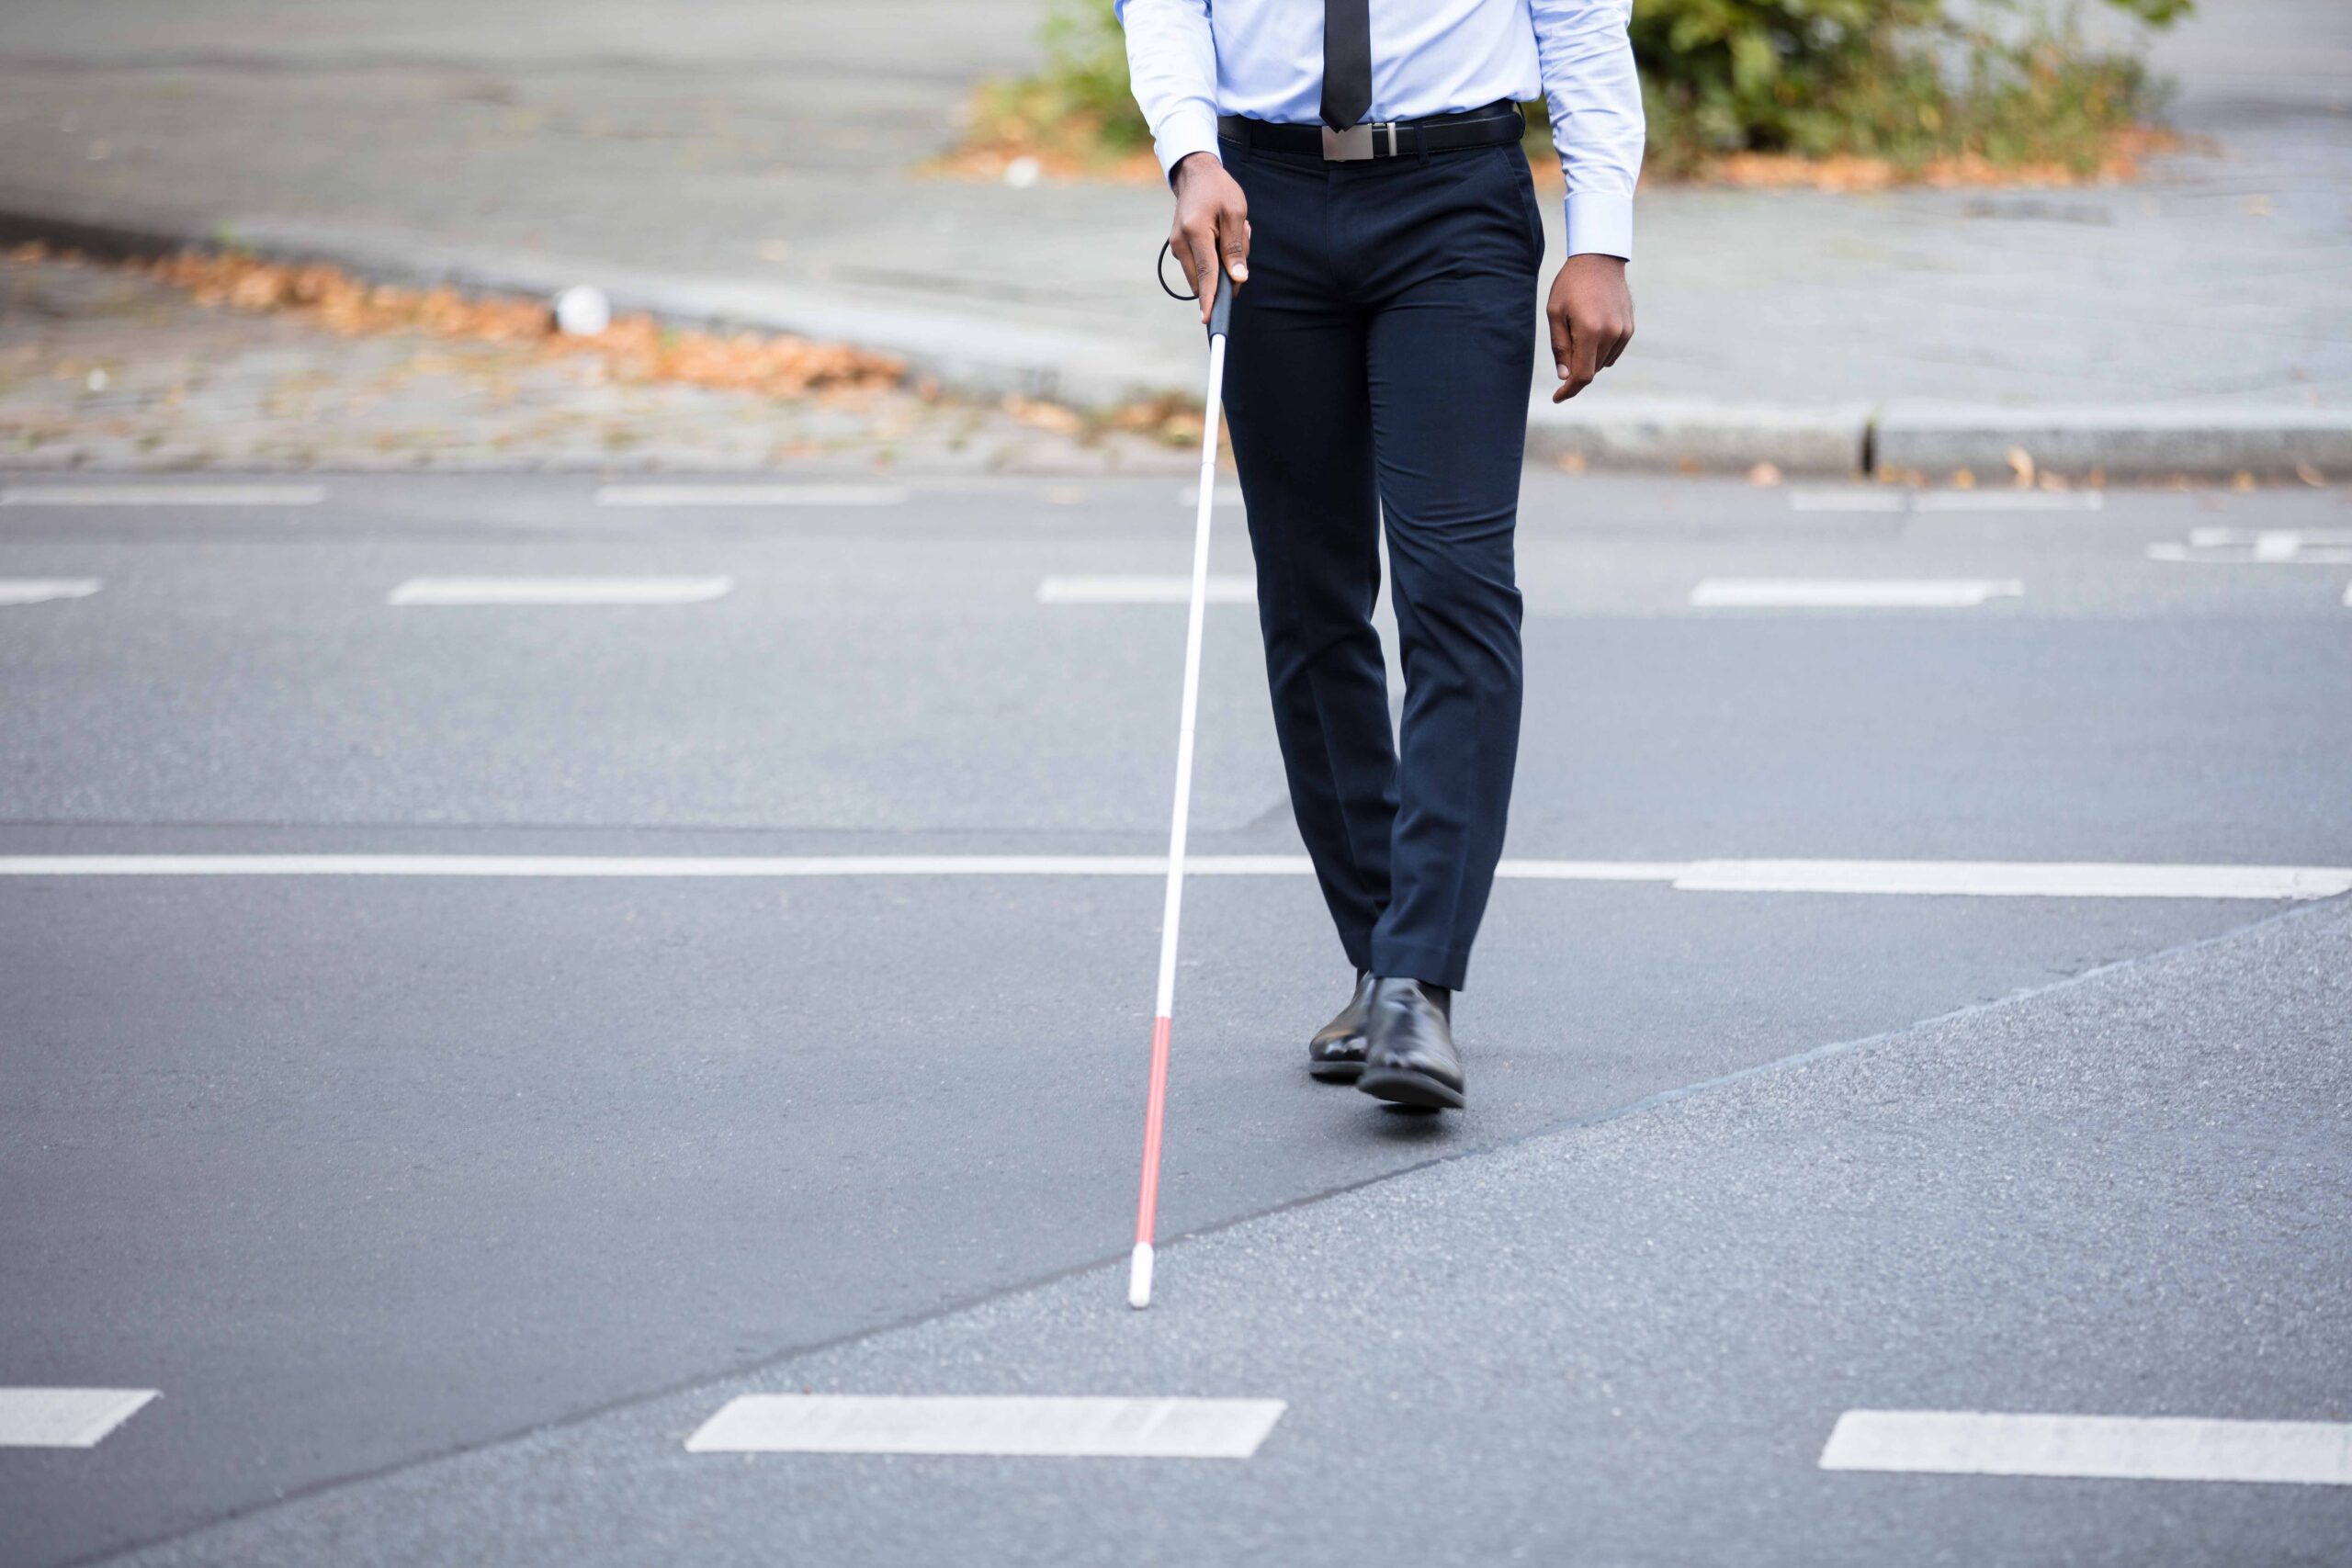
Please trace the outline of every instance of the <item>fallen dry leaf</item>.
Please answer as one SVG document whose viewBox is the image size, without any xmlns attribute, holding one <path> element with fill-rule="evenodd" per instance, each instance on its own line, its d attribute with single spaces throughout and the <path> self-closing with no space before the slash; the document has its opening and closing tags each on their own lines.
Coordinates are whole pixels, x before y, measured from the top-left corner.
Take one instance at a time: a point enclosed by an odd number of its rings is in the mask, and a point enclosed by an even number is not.
<svg viewBox="0 0 2352 1568">
<path fill-rule="evenodd" d="M 583 356 L 615 378 L 633 382 L 680 382 L 789 399 L 815 390 L 867 389 L 895 386 L 904 374 L 901 361 L 847 346 L 752 331 L 727 334 L 666 328 L 643 313 L 619 317 L 603 333 L 586 337 L 554 333 L 548 306 L 539 299 L 511 296 L 463 294 L 447 285 L 426 289 L 366 282 L 329 265 L 281 265 L 238 254 L 190 252 L 151 263 L 133 264 L 133 270 L 187 291 L 198 303 L 255 311 L 289 311 L 308 316 L 333 331 L 351 336 L 405 332 L 535 349 L 550 359 Z"/>
<path fill-rule="evenodd" d="M 1052 434 L 1067 435 L 1076 434 L 1082 429 L 1084 421 L 1075 411 L 1056 403 L 1028 398 L 1017 393 L 1007 393 L 1001 400 L 1001 406 L 1006 413 L 1023 423 Z"/>
</svg>

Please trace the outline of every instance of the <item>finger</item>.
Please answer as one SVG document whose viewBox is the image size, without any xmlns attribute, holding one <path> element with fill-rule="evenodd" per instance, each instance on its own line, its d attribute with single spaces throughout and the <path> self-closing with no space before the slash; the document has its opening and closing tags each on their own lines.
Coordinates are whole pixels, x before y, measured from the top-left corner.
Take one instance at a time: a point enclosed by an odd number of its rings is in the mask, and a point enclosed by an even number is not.
<svg viewBox="0 0 2352 1568">
<path fill-rule="evenodd" d="M 1249 240 L 1246 220 L 1235 214 L 1227 214 L 1221 230 L 1225 269 L 1237 286 L 1247 280 Z"/>
<path fill-rule="evenodd" d="M 1633 327 L 1628 323 L 1613 334 L 1608 353 L 1602 363 L 1602 368 L 1613 367 L 1633 339 Z"/>
<path fill-rule="evenodd" d="M 1600 346 L 1599 331 L 1578 327 L 1572 329 L 1568 367 L 1567 392 L 1572 398 L 1590 384 L 1599 372 Z"/>
<path fill-rule="evenodd" d="M 1558 378 L 1565 382 L 1570 375 L 1570 333 L 1564 307 L 1555 303 L 1547 310 L 1552 353 Z"/>
<path fill-rule="evenodd" d="M 1203 221 L 1186 230 L 1186 247 L 1191 259 L 1190 275 L 1194 290 L 1199 297 L 1200 317 L 1204 325 L 1209 320 L 1216 285 L 1217 255 L 1214 228 L 1207 222 Z"/>
</svg>

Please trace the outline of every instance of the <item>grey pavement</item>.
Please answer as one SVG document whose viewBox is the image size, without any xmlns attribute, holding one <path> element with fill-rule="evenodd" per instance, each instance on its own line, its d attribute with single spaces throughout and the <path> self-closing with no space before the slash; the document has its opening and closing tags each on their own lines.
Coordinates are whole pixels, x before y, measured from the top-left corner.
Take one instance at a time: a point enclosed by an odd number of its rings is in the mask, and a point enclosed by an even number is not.
<svg viewBox="0 0 2352 1568">
<path fill-rule="evenodd" d="M 0 1450 L 0 1559 L 46 1566 L 145 1548 L 153 1562 L 1147 1561 L 1447 1562 L 1581 1553 L 1597 1562 L 2328 1562 L 2352 1532 L 2342 1489 L 1825 1476 L 1813 1464 L 1839 1410 L 1890 1404 L 2344 1421 L 2346 926 L 2343 902 L 1704 893 L 1651 883 L 1503 882 L 1460 1013 L 1475 1077 L 1468 1115 L 1417 1121 L 1304 1080 L 1297 1052 L 1344 976 L 1308 880 L 1204 876 L 1188 894 L 1158 1307 L 1127 1314 L 1111 1272 L 1130 1224 L 1159 885 L 1147 875 L 624 880 L 0 875 L 0 1385 L 153 1386 L 164 1396 L 91 1450 Z M 1164 829 L 1180 611 L 1037 603 L 1046 574 L 1181 572 L 1190 521 L 1171 479 L 911 479 L 888 505 L 603 507 L 594 476 L 326 476 L 311 507 L 0 503 L 0 580 L 97 580 L 88 595 L 0 606 L 0 854 L 1152 854 Z M 2348 526 L 2341 491 L 2109 492 L 2097 512 L 1820 511 L 1809 491 L 1531 472 L 1521 549 L 1532 687 L 1510 854 L 1628 862 L 1738 857 L 2352 866 L 2352 569 L 2321 542 Z M 1271 1395 L 1292 1406 L 1260 1457 L 1236 1466 L 695 1457 L 684 1435 L 737 1389 Z M 1210 615 L 1194 851 L 1295 853 L 1247 610 Z M 395 608 L 385 596 L 413 576 L 724 574 L 725 598 L 662 608 Z M 1704 611 L 1688 601 L 1704 577 L 2014 579 L 2020 594 L 1954 611 Z M 2212 528 L 2296 536 L 2285 558 L 2233 564 Z M 1214 570 L 1248 570 L 1227 510 Z"/>
<path fill-rule="evenodd" d="M 1599 1121 L 1249 1221 L 1169 1250 L 1162 1299 L 1147 1319 L 1122 1310 L 1115 1265 L 1004 1295 L 967 1309 L 274 1508 L 127 1559 L 150 1563 L 401 1562 L 457 1553 L 481 1563 L 714 1562 L 1149 1563 L 1589 1562 L 1630 1564 L 2333 1562 L 2352 1541 L 2352 1493 L 2340 1488 L 1831 1473 L 1815 1467 L 1827 1430 L 1847 1408 L 2056 1410 L 2345 1419 L 2352 1340 L 2341 1284 L 2352 1258 L 2352 1077 L 2342 1044 L 2352 997 L 2352 913 L 2340 903 L 1648 1104 Z M 804 1455 L 692 1456 L 684 1437 L 740 1392 L 1031 1393 L 1140 1389 L 1286 1399 L 1283 1424 L 1248 1465 Z"/>
<path fill-rule="evenodd" d="M 1198 368 L 1192 327 L 1146 276 L 1167 215 L 1151 187 L 1046 184 L 1026 190 L 919 177 L 910 164 L 948 145 L 968 82 L 1035 62 L 1032 6 L 1010 2 L 699 6 L 654 28 L 633 5 L 405 6 L 392 21 L 370 5 L 80 6 L 45 1 L 16 6 L 0 53 L 0 209 L 132 232 L 215 234 L 391 273 L 445 274 L 538 289 L 588 277 L 675 315 L 757 321 L 890 346 L 971 388 L 1023 387 L 1091 401 L 1141 389 L 1193 389 Z M 1986 410 L 2073 410 L 2116 421 L 2153 405 L 2204 433 L 2158 453 L 2181 468 L 2277 468 L 2278 454 L 2343 466 L 2351 448 L 2352 105 L 2352 21 L 2332 0 L 2216 5 L 2155 46 L 2193 150 L 2157 161 L 2141 186 L 2048 191 L 1909 191 L 1863 197 L 1686 189 L 1645 191 L 1635 277 L 1643 329 L 1633 355 L 1563 418 L 1537 409 L 1537 446 L 1620 458 L 1854 467 L 1873 413 L 1938 419 L 1937 463 L 1996 462 L 2018 432 L 1984 429 Z M 2052 439 L 2070 464 L 2139 467 L 2131 443 L 2072 447 Z"/>
</svg>

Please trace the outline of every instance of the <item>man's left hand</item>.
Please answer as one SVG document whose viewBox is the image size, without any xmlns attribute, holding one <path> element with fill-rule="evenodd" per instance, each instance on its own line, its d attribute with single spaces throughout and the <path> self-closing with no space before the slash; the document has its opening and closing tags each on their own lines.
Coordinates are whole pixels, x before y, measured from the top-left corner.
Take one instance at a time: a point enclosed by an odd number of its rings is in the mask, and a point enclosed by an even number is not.
<svg viewBox="0 0 2352 1568">
<path fill-rule="evenodd" d="M 1623 258 L 1597 254 L 1570 255 L 1560 270 L 1550 291 L 1547 310 L 1552 348 L 1560 383 L 1551 400 L 1559 403 L 1585 389 L 1602 369 L 1615 363 L 1634 334 L 1633 305 Z"/>
</svg>

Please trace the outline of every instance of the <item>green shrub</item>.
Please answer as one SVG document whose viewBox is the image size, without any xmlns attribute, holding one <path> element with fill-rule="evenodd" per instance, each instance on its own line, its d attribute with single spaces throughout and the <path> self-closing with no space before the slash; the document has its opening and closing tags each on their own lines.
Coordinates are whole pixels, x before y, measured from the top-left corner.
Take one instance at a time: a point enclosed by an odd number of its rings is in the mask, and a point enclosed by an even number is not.
<svg viewBox="0 0 2352 1568">
<path fill-rule="evenodd" d="M 1032 77 L 982 83 L 975 100 L 971 140 L 982 143 L 1023 144 L 1087 159 L 1103 160 L 1150 147 L 1152 137 L 1135 103 L 1130 88 L 1124 37 L 1110 0 L 1050 0 L 1040 33 L 1048 57 L 1046 70 Z"/>
<path fill-rule="evenodd" d="M 1694 173 L 1728 152 L 1785 152 L 1813 158 L 1847 154 L 1882 158 L 1913 170 L 1935 158 L 1971 153 L 1998 164 L 2063 164 L 2086 171 L 2098 164 L 2114 132 L 2153 118 L 2161 96 L 2136 57 L 2090 51 L 2074 25 L 2006 0 L 1975 0 L 1969 22 L 1954 18 L 1943 0 L 1634 0 L 1631 30 L 1649 119 L 1649 167 L 1672 175 Z M 984 85 L 978 103 L 978 141 L 1032 141 L 1056 151 L 1108 157 L 1147 147 L 1151 138 L 1129 95 L 1124 41 L 1109 0 L 1050 0 L 1043 32 L 1049 63 L 1037 77 Z M 2193 0 L 2104 0 L 2159 27 L 2188 12 Z"/>
<path fill-rule="evenodd" d="M 1972 152 L 1996 164 L 2064 163 L 2086 171 L 2098 164 L 2108 137 L 2154 114 L 2157 96 L 2137 58 L 2091 51 L 2072 23 L 1982 0 L 1971 23 L 1953 19 L 1939 0 L 1635 0 L 1631 34 L 1643 79 L 1654 163 L 1668 173 L 1688 173 L 1721 153 L 1745 151 L 1880 157 L 1913 168 L 1939 156 Z M 2186 9 L 2188 0 L 2111 0 L 2160 26 Z"/>
</svg>

